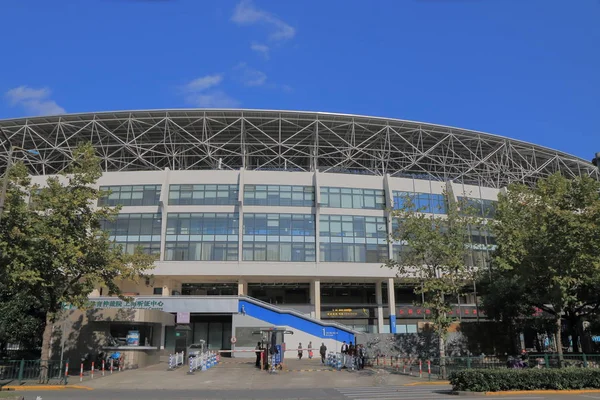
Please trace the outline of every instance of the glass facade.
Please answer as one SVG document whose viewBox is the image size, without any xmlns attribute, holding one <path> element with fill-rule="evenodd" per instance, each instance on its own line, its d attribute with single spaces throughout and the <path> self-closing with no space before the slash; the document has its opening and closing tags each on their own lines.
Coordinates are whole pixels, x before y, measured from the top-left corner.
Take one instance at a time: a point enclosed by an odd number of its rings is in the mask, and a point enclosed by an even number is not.
<svg viewBox="0 0 600 400">
<path fill-rule="evenodd" d="M 404 209 L 411 202 L 415 209 L 425 213 L 438 214 L 447 214 L 447 205 L 445 197 L 443 194 L 420 193 L 416 192 L 393 191 L 394 209 Z"/>
<path fill-rule="evenodd" d="M 320 261 L 331 262 L 371 262 L 376 263 L 388 259 L 388 253 L 386 221 L 384 217 L 320 215 Z"/>
<path fill-rule="evenodd" d="M 315 217 L 311 214 L 251 214 L 244 214 L 243 249 L 243 261 L 283 261 L 314 262 L 316 258 L 315 243 Z"/>
<path fill-rule="evenodd" d="M 295 206 L 314 207 L 314 187 L 310 186 L 269 185 L 244 185 L 244 205 L 269 206 Z"/>
<path fill-rule="evenodd" d="M 145 254 L 160 254 L 161 230 L 162 219 L 161 214 L 148 213 L 128 214 L 123 213 L 118 215 L 115 220 L 111 221 L 107 220 L 101 222 L 101 228 L 109 234 L 110 239 L 114 241 L 117 245 L 122 245 L 124 249 L 127 253 L 133 254 L 138 246 Z"/>
<path fill-rule="evenodd" d="M 463 197 L 459 196 L 457 199 L 461 206 L 465 206 L 470 209 L 472 209 L 476 216 L 487 218 L 494 218 L 498 202 L 494 200 L 480 199 L 475 198 Z"/>
<path fill-rule="evenodd" d="M 238 185 L 194 184 L 185 184 L 183 185 L 170 185 L 169 190 L 169 205 L 236 205 L 238 201 Z"/>
<path fill-rule="evenodd" d="M 329 187 L 321 187 L 321 196 L 320 203 L 321 207 L 340 208 L 369 209 L 385 209 L 385 198 L 383 190 L 369 189 L 343 188 Z"/>
<path fill-rule="evenodd" d="M 167 218 L 166 249 L 165 260 L 172 261 L 238 261 L 239 218 L 237 213 L 169 213 Z"/>
<path fill-rule="evenodd" d="M 100 186 L 100 191 L 107 192 L 106 194 L 98 199 L 98 205 L 102 206 L 106 205 L 111 206 L 115 206 L 119 205 L 124 206 L 154 206 L 159 204 L 161 188 L 161 185 L 127 185 L 125 186 Z"/>
</svg>

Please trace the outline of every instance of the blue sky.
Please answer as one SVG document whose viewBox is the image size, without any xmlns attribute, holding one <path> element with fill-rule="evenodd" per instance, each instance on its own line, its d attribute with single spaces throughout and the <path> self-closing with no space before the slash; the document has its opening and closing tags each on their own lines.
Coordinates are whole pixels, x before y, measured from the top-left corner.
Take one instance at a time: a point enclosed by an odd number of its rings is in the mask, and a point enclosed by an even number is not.
<svg viewBox="0 0 600 400">
<path fill-rule="evenodd" d="M 0 118 L 62 113 L 149 108 L 229 107 L 307 110 L 373 115 L 437 123 L 493 133 L 541 144 L 589 159 L 600 149 L 600 0 L 362 0 L 218 0 L 5 0 L 0 3 L 0 40 L 3 57 L 0 66 Z"/>
</svg>

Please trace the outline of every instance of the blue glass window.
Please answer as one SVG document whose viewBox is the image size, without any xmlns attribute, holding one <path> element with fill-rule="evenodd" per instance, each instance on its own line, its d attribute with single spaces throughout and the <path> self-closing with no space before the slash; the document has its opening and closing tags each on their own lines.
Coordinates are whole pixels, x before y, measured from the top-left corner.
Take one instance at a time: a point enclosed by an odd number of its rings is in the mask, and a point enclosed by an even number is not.
<svg viewBox="0 0 600 400">
<path fill-rule="evenodd" d="M 465 197 L 458 196 L 457 199 L 458 199 L 459 207 L 463 208 L 467 208 L 471 209 L 473 213 L 477 216 L 487 218 L 494 218 L 498 202 L 494 200 L 481 199 Z"/>
<path fill-rule="evenodd" d="M 311 214 L 251 214 L 244 214 L 243 260 L 250 261 L 285 261 L 314 262 L 316 258 L 315 235 L 315 217 Z"/>
<path fill-rule="evenodd" d="M 447 214 L 447 206 L 445 196 L 442 194 L 436 194 L 413 192 L 395 191 L 393 192 L 394 204 L 394 209 L 403 209 L 411 202 L 415 209 L 421 212 L 435 214 Z"/>
<path fill-rule="evenodd" d="M 238 213 L 169 213 L 167 221 L 166 244 L 166 251 L 165 260 L 180 261 L 238 261 L 239 221 Z"/>
<path fill-rule="evenodd" d="M 101 228 L 109 234 L 109 238 L 117 245 L 121 245 L 126 253 L 132 254 L 139 246 L 145 254 L 160 254 L 161 230 L 162 219 L 161 214 L 145 213 L 141 214 L 120 214 L 112 221 L 106 220 L 101 222 Z"/>
<path fill-rule="evenodd" d="M 385 209 L 385 198 L 383 190 L 369 189 L 351 188 L 321 187 L 321 198 L 320 203 L 321 207 L 340 208 L 369 209 Z"/>
<path fill-rule="evenodd" d="M 184 184 L 182 185 L 170 185 L 169 190 L 169 205 L 236 205 L 238 202 L 238 185 L 195 184 Z"/>
<path fill-rule="evenodd" d="M 124 206 L 151 206 L 158 205 L 160 199 L 161 185 L 127 185 L 125 186 L 100 186 L 100 191 L 105 192 L 103 196 L 98 199 L 98 205 L 102 206 L 106 205 L 111 206 L 115 206 L 119 205 Z"/>
<path fill-rule="evenodd" d="M 388 253 L 386 219 L 382 217 L 348 216 L 329 215 L 320 215 L 320 260 L 327 262 L 382 262 L 388 258 Z"/>
<path fill-rule="evenodd" d="M 310 186 L 269 185 L 244 185 L 244 205 L 271 206 L 293 206 L 314 207 L 314 187 Z"/>
</svg>

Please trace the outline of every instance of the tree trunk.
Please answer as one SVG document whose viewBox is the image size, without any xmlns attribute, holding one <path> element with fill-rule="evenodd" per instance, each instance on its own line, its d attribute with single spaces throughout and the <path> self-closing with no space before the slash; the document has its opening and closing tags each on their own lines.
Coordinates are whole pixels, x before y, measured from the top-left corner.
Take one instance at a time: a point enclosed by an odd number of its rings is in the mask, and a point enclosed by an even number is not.
<svg viewBox="0 0 600 400">
<path fill-rule="evenodd" d="M 447 379 L 446 363 L 445 356 L 445 341 L 443 331 L 442 333 L 440 329 L 438 332 L 439 340 L 439 344 L 440 366 L 440 374 L 442 379 Z"/>
<path fill-rule="evenodd" d="M 42 339 L 42 343 L 40 365 L 40 383 L 48 383 L 48 364 L 50 355 L 52 334 L 53 332 L 54 314 L 49 312 L 46 315 L 46 319 Z"/>
<path fill-rule="evenodd" d="M 562 368 L 564 363 L 563 351 L 562 344 L 562 312 L 558 312 L 557 314 L 556 321 L 556 335 L 555 333 L 556 341 L 556 345 L 557 349 L 558 359 L 559 368 Z"/>
</svg>

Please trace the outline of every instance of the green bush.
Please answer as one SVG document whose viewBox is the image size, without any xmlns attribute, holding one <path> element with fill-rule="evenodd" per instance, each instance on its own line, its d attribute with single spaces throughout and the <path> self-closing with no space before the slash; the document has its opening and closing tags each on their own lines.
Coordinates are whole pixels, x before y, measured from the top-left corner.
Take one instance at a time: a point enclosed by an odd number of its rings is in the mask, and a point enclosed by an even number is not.
<svg viewBox="0 0 600 400">
<path fill-rule="evenodd" d="M 515 390 L 562 390 L 569 389 L 600 388 L 600 369 L 563 368 L 563 369 L 477 369 L 454 372 L 450 375 L 450 382 L 455 391 L 488 392 Z"/>
</svg>

